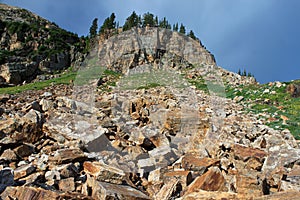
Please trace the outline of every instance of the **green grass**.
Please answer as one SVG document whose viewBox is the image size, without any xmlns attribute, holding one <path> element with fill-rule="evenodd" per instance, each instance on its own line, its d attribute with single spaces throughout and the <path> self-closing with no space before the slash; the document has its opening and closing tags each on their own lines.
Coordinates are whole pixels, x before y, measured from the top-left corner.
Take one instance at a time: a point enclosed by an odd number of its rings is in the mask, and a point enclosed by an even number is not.
<svg viewBox="0 0 300 200">
<path fill-rule="evenodd" d="M 184 79 L 181 75 L 175 73 L 175 72 L 164 70 L 158 70 L 156 71 L 148 72 L 133 74 L 128 75 L 121 78 L 118 85 L 119 89 L 126 90 L 142 89 L 143 88 L 147 89 L 160 86 L 171 86 L 175 88 L 184 88 L 189 86 L 189 85 L 188 81 Z"/>
<path fill-rule="evenodd" d="M 137 88 L 138 90 L 143 89 L 148 89 L 155 88 L 160 86 L 164 86 L 157 83 L 148 83 L 145 85 L 141 86 Z"/>
<path fill-rule="evenodd" d="M 200 78 L 198 79 L 188 79 L 188 82 L 192 85 L 196 87 L 196 89 L 201 90 L 208 94 L 209 92 L 209 91 L 206 84 L 204 79 Z"/>
<path fill-rule="evenodd" d="M 71 73 L 62 74 L 60 77 L 49 80 L 44 81 L 40 82 L 31 83 L 20 86 L 8 87 L 4 88 L 0 88 L 0 94 L 14 94 L 19 93 L 30 90 L 40 90 L 53 84 L 57 85 L 58 84 L 70 84 L 70 81 L 75 79 L 76 75 L 76 72 L 69 72 Z"/>
<path fill-rule="evenodd" d="M 256 114 L 264 114 L 270 116 L 275 119 L 275 121 L 266 119 L 266 124 L 275 129 L 281 130 L 285 129 L 289 129 L 295 138 L 299 140 L 300 138 L 300 98 L 292 98 L 291 95 L 286 92 L 286 86 L 277 87 L 274 85 L 263 84 L 261 85 L 244 85 L 237 87 L 232 87 L 227 85 L 226 89 L 226 93 L 227 97 L 232 99 L 236 96 L 243 96 L 244 100 L 240 103 L 243 103 L 245 107 L 245 112 L 250 112 Z M 290 119 L 286 121 L 286 124 L 283 124 L 283 120 L 281 119 L 281 115 L 282 115 Z M 300 81 L 296 81 L 293 83 L 299 83 Z M 287 85 L 291 83 L 289 83 L 283 83 Z"/>
</svg>

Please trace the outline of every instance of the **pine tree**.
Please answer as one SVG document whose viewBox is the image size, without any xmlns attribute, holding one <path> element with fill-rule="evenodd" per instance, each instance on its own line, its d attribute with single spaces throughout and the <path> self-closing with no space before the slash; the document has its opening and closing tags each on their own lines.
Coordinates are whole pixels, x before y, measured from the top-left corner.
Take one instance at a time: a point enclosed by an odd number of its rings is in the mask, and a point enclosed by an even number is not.
<svg viewBox="0 0 300 200">
<path fill-rule="evenodd" d="M 94 19 L 91 26 L 89 31 L 90 35 L 90 37 L 95 37 L 97 33 L 98 25 L 98 20 L 99 19 L 95 18 Z"/>
<path fill-rule="evenodd" d="M 241 70 L 239 69 L 238 71 L 238 75 L 241 75 Z"/>
<path fill-rule="evenodd" d="M 159 22 L 158 17 L 157 15 L 155 18 L 155 26 L 158 26 Z"/>
<path fill-rule="evenodd" d="M 179 32 L 178 31 L 178 23 L 177 23 L 173 25 L 173 31 Z"/>
<path fill-rule="evenodd" d="M 167 20 L 166 21 L 166 17 L 164 17 L 163 20 L 162 19 L 159 23 L 159 27 L 163 28 L 167 28 L 165 29 L 169 28 L 169 24 Z"/>
<path fill-rule="evenodd" d="M 151 27 L 155 27 L 156 25 L 155 18 L 154 20 L 154 15 L 148 12 L 144 14 L 143 17 L 142 27 L 145 27 L 149 25 Z"/>
<path fill-rule="evenodd" d="M 103 33 L 107 30 L 110 30 L 115 29 L 116 25 L 115 18 L 116 18 L 114 13 L 112 13 L 110 17 L 106 18 L 103 24 L 100 28 L 99 32 L 102 33 Z"/>
<path fill-rule="evenodd" d="M 247 76 L 247 73 L 245 69 L 244 69 L 242 77 L 243 76 Z"/>
<path fill-rule="evenodd" d="M 189 33 L 190 34 L 186 35 L 195 40 L 197 40 L 197 38 L 192 30 L 191 29 Z"/>
<path fill-rule="evenodd" d="M 141 23 L 140 15 L 139 17 L 135 12 L 134 10 L 133 13 L 127 18 L 123 27 L 123 31 L 126 31 L 132 28 L 133 27 L 139 27 Z"/>
<path fill-rule="evenodd" d="M 116 18 L 115 13 L 112 13 L 109 19 L 108 29 L 111 29 L 109 30 L 114 29 L 116 28 L 116 24 L 115 19 Z"/>
<path fill-rule="evenodd" d="M 182 23 L 179 30 L 180 33 L 185 34 L 186 34 L 186 30 L 184 25 Z"/>
</svg>

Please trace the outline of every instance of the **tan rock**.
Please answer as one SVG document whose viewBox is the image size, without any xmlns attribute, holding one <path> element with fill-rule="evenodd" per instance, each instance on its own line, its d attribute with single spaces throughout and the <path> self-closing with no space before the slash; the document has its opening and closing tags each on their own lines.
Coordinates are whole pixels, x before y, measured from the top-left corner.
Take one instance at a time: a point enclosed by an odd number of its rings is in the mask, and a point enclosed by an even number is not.
<svg viewBox="0 0 300 200">
<path fill-rule="evenodd" d="M 234 147 L 234 156 L 239 159 L 245 161 L 251 157 L 256 158 L 260 161 L 261 161 L 268 155 L 265 151 L 244 146 L 237 144 L 235 144 Z"/>
<path fill-rule="evenodd" d="M 212 192 L 210 191 L 198 190 L 197 192 L 193 192 L 189 194 L 185 195 L 181 198 L 177 199 L 178 200 L 228 200 L 242 200 L 242 198 L 238 198 L 238 195 L 235 193 L 220 192 L 216 191 Z"/>
<path fill-rule="evenodd" d="M 169 182 L 166 182 L 157 194 L 155 194 L 153 199 L 158 200 L 170 199 L 172 194 L 176 189 L 176 186 L 178 183 L 179 182 L 178 179 L 174 178 L 172 178 L 167 181 Z"/>
<path fill-rule="evenodd" d="M 188 187 L 187 191 L 184 193 L 187 194 L 196 191 L 200 189 L 208 191 L 223 191 L 225 188 L 225 180 L 220 170 L 216 167 L 212 167 L 205 173 L 201 176 L 197 177 Z"/>
<path fill-rule="evenodd" d="M 274 194 L 262 196 L 263 197 L 252 198 L 255 200 L 298 200 L 300 196 L 300 192 L 298 191 L 288 191 L 286 192 L 279 192 Z"/>
<path fill-rule="evenodd" d="M 59 190 L 67 192 L 71 192 L 75 191 L 75 185 L 74 178 L 72 177 L 70 178 L 60 180 L 58 184 Z"/>
<path fill-rule="evenodd" d="M 59 196 L 59 194 L 53 191 L 43 189 L 39 188 L 29 187 L 7 187 L 5 191 L 0 195 L 0 197 L 6 200 L 6 198 L 8 199 L 33 200 L 31 199 L 38 200 L 46 200 L 44 199 L 50 200 L 54 200 L 58 198 Z"/>
<path fill-rule="evenodd" d="M 236 178 L 236 188 L 238 195 L 246 198 L 254 197 L 258 197 L 262 195 L 263 195 L 262 186 L 258 181 L 258 180 L 257 176 L 254 175 L 250 173 L 246 175 L 240 174 L 238 174 Z"/>
<path fill-rule="evenodd" d="M 73 162 L 82 161 L 86 160 L 87 158 L 81 150 L 76 148 L 74 149 L 64 149 L 58 150 L 56 151 L 54 156 L 53 157 L 49 157 L 49 160 L 58 163 L 56 164 L 61 164 Z"/>
<path fill-rule="evenodd" d="M 19 167 L 14 170 L 14 179 L 17 180 L 20 178 L 27 176 L 31 174 L 35 171 L 36 168 L 31 164 L 25 164 L 27 165 L 23 165 Z"/>
<path fill-rule="evenodd" d="M 90 183 L 89 187 L 91 187 L 92 191 L 92 192 L 91 196 L 96 199 L 108 199 L 115 200 L 119 199 L 134 200 L 150 200 L 150 198 L 146 195 L 140 191 L 133 188 L 129 186 L 124 185 L 120 185 L 102 182 L 99 182 L 94 179 Z"/>
<path fill-rule="evenodd" d="M 35 173 L 34 173 L 27 176 L 23 178 L 21 178 L 17 181 L 24 183 L 24 186 L 27 186 L 33 183 L 39 179 L 42 174 L 39 172 Z"/>
<path fill-rule="evenodd" d="M 9 160 L 14 161 L 18 160 L 16 153 L 12 150 L 11 149 L 7 149 L 2 153 L 1 158 L 4 158 Z"/>
<path fill-rule="evenodd" d="M 250 169 L 259 170 L 262 168 L 263 163 L 261 162 L 256 158 L 251 158 L 247 161 L 246 168 Z"/>
<path fill-rule="evenodd" d="M 205 158 L 200 158 L 193 155 L 185 155 L 182 160 L 182 166 L 185 170 L 198 171 L 204 171 L 208 168 L 212 166 L 217 166 L 220 164 L 220 160 L 204 157 Z"/>
<path fill-rule="evenodd" d="M 85 172 L 93 176 L 99 181 L 103 181 L 108 182 L 121 184 L 125 179 L 125 173 L 121 170 L 111 166 L 107 165 L 103 163 L 97 162 L 91 162 L 87 161 L 83 163 L 83 167 Z"/>
<path fill-rule="evenodd" d="M 185 189 L 192 181 L 192 175 L 190 171 L 171 171 L 173 172 L 168 172 L 164 174 L 164 176 L 166 179 L 165 183 L 166 182 L 168 182 L 170 178 L 176 178 L 178 180 L 182 187 L 182 190 L 186 190 Z"/>
</svg>

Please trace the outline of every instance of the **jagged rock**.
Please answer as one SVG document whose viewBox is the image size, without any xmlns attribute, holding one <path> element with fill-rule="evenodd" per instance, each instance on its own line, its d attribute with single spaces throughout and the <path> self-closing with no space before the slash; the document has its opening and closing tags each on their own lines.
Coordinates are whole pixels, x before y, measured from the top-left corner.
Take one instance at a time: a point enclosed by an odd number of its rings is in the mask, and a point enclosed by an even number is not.
<svg viewBox="0 0 300 200">
<path fill-rule="evenodd" d="M 7 83 L 15 84 L 16 85 L 21 83 L 25 80 L 30 80 L 33 76 L 34 78 L 37 68 L 37 64 L 34 62 L 25 62 L 17 63 L 13 62 L 15 63 L 7 63 L 3 65 L 0 65 L 0 67 L 1 71 L 0 76 L 4 78 Z"/>
<path fill-rule="evenodd" d="M 1 158 L 7 159 L 11 161 L 17 161 L 18 159 L 17 155 L 16 154 L 13 150 L 9 149 L 7 149 L 2 153 Z"/>
<path fill-rule="evenodd" d="M 245 198 L 251 198 L 258 197 L 262 195 L 263 195 L 263 190 L 262 183 L 259 183 L 259 181 L 257 175 L 253 175 L 250 171 L 248 174 L 237 174 L 236 181 L 236 190 L 239 195 L 244 197 Z"/>
<path fill-rule="evenodd" d="M 189 186 L 185 194 L 187 194 L 195 191 L 199 189 L 205 190 L 208 191 L 223 191 L 225 188 L 225 180 L 220 170 L 216 167 L 211 167 L 207 172 L 200 176 L 195 179 Z"/>
<path fill-rule="evenodd" d="M 58 181 L 61 180 L 60 174 L 58 170 L 56 169 L 52 169 L 51 171 L 47 171 L 45 174 L 45 178 L 47 181 L 46 183 L 51 186 L 55 184 L 57 180 Z"/>
<path fill-rule="evenodd" d="M 108 199 L 115 200 L 119 199 L 134 200 L 150 200 L 150 198 L 146 195 L 140 191 L 128 186 L 123 185 L 119 185 L 102 182 L 96 182 L 94 186 L 93 188 L 92 186 L 92 197 L 96 199 Z"/>
<path fill-rule="evenodd" d="M 68 178 L 60 180 L 58 184 L 59 190 L 66 192 L 71 192 L 75 191 L 75 186 L 74 179 L 75 178 L 71 177 L 69 178 Z"/>
<path fill-rule="evenodd" d="M 203 158 L 198 158 L 193 155 L 185 155 L 182 160 L 182 167 L 186 170 L 198 171 L 203 173 L 206 169 L 212 166 L 216 166 L 220 164 L 220 160 L 205 157 Z"/>
<path fill-rule="evenodd" d="M 14 170 L 14 179 L 17 180 L 24 177 L 29 175 L 33 173 L 36 169 L 32 164 L 25 164 L 27 165 L 23 165 L 19 167 Z"/>
<path fill-rule="evenodd" d="M 154 199 L 156 200 L 163 199 L 170 199 L 172 195 L 175 192 L 176 188 L 177 183 L 178 185 L 178 180 L 176 178 L 172 178 L 166 183 L 165 183 L 158 193 L 154 195 Z"/>
<path fill-rule="evenodd" d="M 239 159 L 245 161 L 249 159 L 250 158 L 255 158 L 262 162 L 263 160 L 267 155 L 267 153 L 265 151 L 257 149 L 255 149 L 243 146 L 236 144 L 234 147 L 234 156 Z"/>
<path fill-rule="evenodd" d="M 31 144 L 25 144 L 25 143 L 21 145 L 14 149 L 15 153 L 20 157 L 22 157 L 20 158 L 26 157 L 32 154 L 32 152 L 33 154 L 35 150 L 35 146 Z"/>
<path fill-rule="evenodd" d="M 42 111 L 41 108 L 40 104 L 36 101 L 34 101 L 30 103 L 23 108 L 25 111 L 26 112 L 27 112 L 32 109 L 37 111 L 40 112 Z"/>
<path fill-rule="evenodd" d="M 42 111 L 46 111 L 50 110 L 54 108 L 54 103 L 51 101 L 46 99 L 42 99 L 39 103 L 41 106 Z"/>
<path fill-rule="evenodd" d="M 238 200 L 243 199 L 245 198 L 241 198 L 235 193 L 221 192 L 213 191 L 213 192 L 202 190 L 198 190 L 200 191 L 190 193 L 186 195 L 185 195 L 181 198 L 176 199 L 179 200 L 215 200 L 224 200 L 228 199 L 233 200 Z"/>
<path fill-rule="evenodd" d="M 165 182 L 168 182 L 170 178 L 175 177 L 178 181 L 179 179 L 179 182 L 181 186 L 182 190 L 185 190 L 186 188 L 192 181 L 193 180 L 192 175 L 190 171 L 171 171 L 173 172 L 168 172 L 164 174 L 165 180 L 166 178 Z"/>
<path fill-rule="evenodd" d="M 0 196 L 3 199 L 17 199 L 30 200 L 34 198 L 34 199 L 39 200 L 44 200 L 46 196 L 48 198 L 46 199 L 52 200 L 53 198 L 53 200 L 59 197 L 59 194 L 56 193 L 52 191 L 39 188 L 27 187 L 8 187 Z"/>
<path fill-rule="evenodd" d="M 78 167 L 74 166 L 76 165 L 72 163 L 68 164 L 67 164 L 57 168 L 60 172 L 60 176 L 63 178 L 77 177 L 79 173 L 79 171 Z"/>
<path fill-rule="evenodd" d="M 87 161 L 83 163 L 84 171 L 89 174 L 95 177 L 98 181 L 109 182 L 117 184 L 121 184 L 125 179 L 125 173 L 121 170 L 114 167 L 112 167 L 103 163 L 97 162 L 91 162 Z"/>
<path fill-rule="evenodd" d="M 73 163 L 79 161 L 83 161 L 87 159 L 86 155 L 79 149 L 61 149 L 56 151 L 53 157 L 49 157 L 49 160 L 54 162 L 58 164 L 63 164 L 73 162 Z"/>
<path fill-rule="evenodd" d="M 18 181 L 20 184 L 21 182 L 23 186 L 27 186 L 31 185 L 37 181 L 39 181 L 41 179 L 42 175 L 42 173 L 41 172 L 38 172 L 31 174 L 27 176 L 26 176 L 23 178 L 18 179 Z"/>
<path fill-rule="evenodd" d="M 30 111 L 23 116 L 20 120 L 18 124 L 19 130 L 20 128 L 20 133 L 15 135 L 16 140 L 31 143 L 33 143 L 37 141 L 43 136 L 42 129 L 43 120 L 43 115 L 38 111 L 31 109 Z"/>
<path fill-rule="evenodd" d="M 261 197 L 253 198 L 256 200 L 277 200 L 288 199 L 295 200 L 299 199 L 300 192 L 298 191 L 288 191 L 286 192 L 279 192 L 275 194 L 267 195 Z"/>
</svg>

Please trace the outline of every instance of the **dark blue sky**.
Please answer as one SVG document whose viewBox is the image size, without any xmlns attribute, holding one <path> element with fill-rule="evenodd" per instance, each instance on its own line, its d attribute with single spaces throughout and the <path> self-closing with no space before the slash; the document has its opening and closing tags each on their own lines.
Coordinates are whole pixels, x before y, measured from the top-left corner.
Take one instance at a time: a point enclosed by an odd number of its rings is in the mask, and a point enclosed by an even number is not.
<svg viewBox="0 0 300 200">
<path fill-rule="evenodd" d="M 299 57 L 300 51 L 300 0 L 183 0 L 111 0 L 109 1 L 101 0 L 0 0 L 0 2 L 25 8 L 49 20 L 54 22 L 63 28 L 81 35 L 87 35 L 92 21 L 96 16 L 99 20 L 99 27 L 105 18 L 109 16 L 112 12 L 116 13 L 117 19 L 121 26 L 127 17 L 135 10 L 139 15 L 149 11 L 161 18 L 165 16 L 171 23 L 180 22 L 184 23 L 188 30 L 192 29 L 206 47 L 215 55 L 218 65 L 231 71 L 237 72 L 240 67 L 241 70 L 245 69 L 255 75 L 259 82 L 264 83 L 271 81 L 287 81 L 295 79 L 300 79 L 300 66 Z"/>
</svg>

